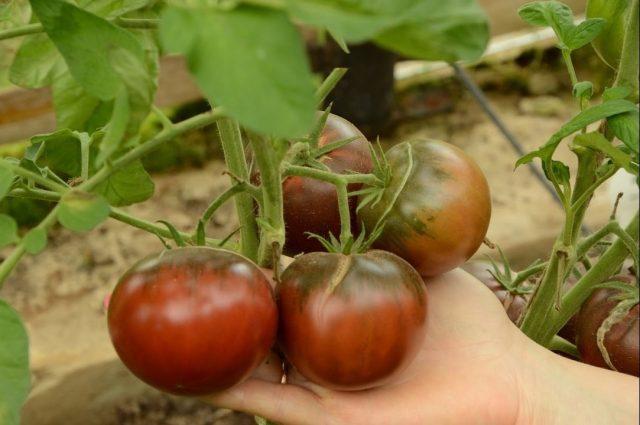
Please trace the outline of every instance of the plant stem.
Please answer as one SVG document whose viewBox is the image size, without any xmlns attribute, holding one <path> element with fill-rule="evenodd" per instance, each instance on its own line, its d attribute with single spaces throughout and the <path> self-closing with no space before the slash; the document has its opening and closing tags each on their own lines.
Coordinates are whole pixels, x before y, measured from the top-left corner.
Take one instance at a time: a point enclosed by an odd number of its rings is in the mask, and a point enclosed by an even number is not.
<svg viewBox="0 0 640 425">
<path fill-rule="evenodd" d="M 59 193 L 51 191 L 41 189 L 33 188 L 18 188 L 13 190 L 6 195 L 9 197 L 13 197 L 33 199 L 56 202 L 60 200 L 61 196 Z"/>
<path fill-rule="evenodd" d="M 629 252 L 632 256 L 637 267 L 638 257 L 638 249 L 632 236 L 623 229 L 617 221 L 612 221 L 586 238 L 578 245 L 577 252 L 577 257 L 581 258 L 587 255 L 588 251 L 600 240 L 610 234 L 615 234 L 626 246 Z"/>
<path fill-rule="evenodd" d="M 173 127 L 173 123 L 169 118 L 160 108 L 153 104 L 152 103 L 151 108 L 153 112 L 160 121 L 162 125 L 163 129 L 167 129 Z"/>
<path fill-rule="evenodd" d="M 118 208 L 112 207 L 110 213 L 110 217 L 114 219 L 145 231 L 164 237 L 173 239 L 173 236 L 169 229 L 164 226 L 157 225 L 153 223 L 131 215 Z M 191 235 L 187 233 L 178 231 L 178 233 L 185 241 L 194 242 L 195 238 Z M 220 241 L 216 239 L 208 238 L 206 240 L 207 245 L 212 246 L 219 246 Z"/>
<path fill-rule="evenodd" d="M 24 240 L 23 238 L 14 248 L 12 252 L 0 264 L 0 287 L 1 289 L 8 276 L 26 252 L 26 248 Z M 34 228 L 41 229 L 46 231 L 56 222 L 58 205 L 49 212 L 49 214 Z"/>
<path fill-rule="evenodd" d="M 527 269 L 522 271 L 518 272 L 515 278 L 513 279 L 512 284 L 515 288 L 516 287 L 530 277 L 542 271 L 547 267 L 548 263 L 543 261 L 542 263 L 534 265 Z"/>
<path fill-rule="evenodd" d="M 349 250 L 351 242 L 353 239 L 351 228 L 351 217 L 349 203 L 347 184 L 343 182 L 336 185 L 337 197 L 341 227 L 340 238 L 341 246 Z M 343 253 L 349 253 L 348 251 Z"/>
<path fill-rule="evenodd" d="M 318 105 L 322 104 L 322 103 L 328 95 L 335 87 L 348 70 L 347 68 L 334 68 L 331 73 L 327 76 L 318 89 L 317 89 L 315 94 Z"/>
<path fill-rule="evenodd" d="M 568 321 L 580 308 L 581 306 L 591 294 L 595 286 L 599 284 L 617 272 L 623 263 L 628 254 L 628 247 L 620 238 L 611 245 L 599 259 L 580 279 L 572 289 L 567 292 L 563 298 L 561 307 L 553 320 L 546 324 L 546 332 L 541 339 L 542 342 L 549 341 Z M 638 212 L 634 217 L 625 230 L 633 239 L 637 245 L 638 237 Z"/>
<path fill-rule="evenodd" d="M 550 342 L 549 349 L 553 351 L 559 351 L 566 354 L 570 355 L 577 359 L 580 357 L 576 346 L 570 342 L 563 338 L 555 335 Z"/>
<path fill-rule="evenodd" d="M 244 181 L 249 181 L 249 172 L 244 151 L 244 147 L 238 123 L 234 120 L 229 118 L 223 118 L 217 123 L 227 168 L 236 177 Z M 251 195 L 247 193 L 238 193 L 235 199 L 235 203 L 240 226 L 240 252 L 248 258 L 253 260 L 257 260 L 259 243 L 258 236 L 258 229 L 254 213 L 254 201 Z"/>
<path fill-rule="evenodd" d="M 576 85 L 578 82 L 578 80 L 573 63 L 572 64 L 571 51 L 568 49 L 561 49 L 562 55 L 563 58 L 570 76 L 572 87 Z"/>
<path fill-rule="evenodd" d="M 349 184 L 356 183 L 365 184 L 371 186 L 380 186 L 383 184 L 379 178 L 372 174 L 338 174 L 309 167 L 288 164 L 284 168 L 283 174 L 285 177 L 290 176 L 299 176 L 312 178 L 331 183 L 336 185 L 341 184 Z"/>
<path fill-rule="evenodd" d="M 156 29 L 159 23 L 159 19 L 136 19 L 116 17 L 116 18 L 107 19 L 114 24 L 124 28 L 141 29 Z M 45 31 L 42 25 L 38 23 L 33 23 L 1 31 L 0 32 L 0 40 L 8 39 L 27 35 L 41 33 Z"/>
<path fill-rule="evenodd" d="M 202 221 L 206 223 L 212 216 L 218 208 L 219 208 L 227 201 L 235 195 L 244 192 L 248 192 L 254 199 L 259 197 L 259 193 L 257 188 L 245 182 L 238 182 L 227 189 L 213 200 L 202 215 Z"/>
<path fill-rule="evenodd" d="M 169 141 L 186 132 L 200 128 L 214 123 L 225 115 L 221 108 L 215 108 L 215 109 L 195 116 L 175 124 L 170 128 L 163 130 L 150 140 L 138 146 L 117 159 L 109 166 L 105 166 L 93 175 L 90 179 L 78 186 L 80 190 L 90 191 L 117 171 L 152 151 L 164 143 Z"/>
<path fill-rule="evenodd" d="M 258 265 L 265 267 L 273 264 L 273 246 L 283 248 L 285 240 L 285 227 L 283 209 L 283 200 L 281 166 L 280 160 L 271 141 L 255 134 L 251 134 L 249 138 L 260 174 L 263 201 L 260 215 L 262 220 L 261 225 L 261 234 L 258 252 Z"/>
<path fill-rule="evenodd" d="M 5 167 L 9 169 L 16 175 L 32 180 L 37 183 L 47 188 L 60 193 L 65 193 L 69 188 L 57 182 L 51 180 L 41 175 L 14 164 L 1 158 L 0 159 L 0 163 Z"/>
<path fill-rule="evenodd" d="M 639 0 L 632 0 L 627 21 L 625 24 L 625 32 L 618 72 L 614 83 L 614 87 L 619 86 L 625 86 L 631 89 L 631 94 L 629 98 L 632 102 L 637 103 L 639 98 L 638 83 L 639 58 L 638 53 L 639 46 L 638 35 L 638 24 L 639 4 Z"/>
<path fill-rule="evenodd" d="M 596 170 L 599 164 L 597 157 L 594 151 L 588 148 L 574 146 L 570 147 L 578 159 L 578 166 L 574 188 L 570 202 L 571 205 L 576 205 L 576 201 L 588 191 L 592 186 L 596 179 Z M 573 223 L 572 227 L 569 231 L 571 232 L 570 237 L 572 243 L 575 243 L 579 237 L 587 207 L 593 195 L 592 191 L 590 197 L 588 194 L 585 204 L 578 208 L 573 207 Z"/>
</svg>

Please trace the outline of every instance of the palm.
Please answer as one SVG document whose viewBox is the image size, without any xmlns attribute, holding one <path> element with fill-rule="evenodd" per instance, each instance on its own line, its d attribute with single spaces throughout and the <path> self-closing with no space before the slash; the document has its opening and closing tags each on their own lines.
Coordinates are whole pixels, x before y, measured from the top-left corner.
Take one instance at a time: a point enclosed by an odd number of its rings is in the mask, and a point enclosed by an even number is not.
<svg viewBox="0 0 640 425">
<path fill-rule="evenodd" d="M 518 381 L 516 360 L 525 337 L 509 321 L 496 298 L 478 281 L 463 271 L 457 270 L 427 281 L 429 304 L 427 333 L 423 347 L 412 365 L 391 384 L 371 390 L 358 392 L 336 392 L 319 387 L 294 375 L 289 380 L 290 385 L 282 385 L 264 380 L 278 381 L 279 375 L 276 368 L 265 366 L 253 378 L 223 393 L 210 397 L 209 401 L 236 409 L 264 412 L 274 419 L 288 423 L 318 423 L 320 417 L 323 423 L 350 424 L 427 423 L 515 423 L 518 413 Z"/>
</svg>

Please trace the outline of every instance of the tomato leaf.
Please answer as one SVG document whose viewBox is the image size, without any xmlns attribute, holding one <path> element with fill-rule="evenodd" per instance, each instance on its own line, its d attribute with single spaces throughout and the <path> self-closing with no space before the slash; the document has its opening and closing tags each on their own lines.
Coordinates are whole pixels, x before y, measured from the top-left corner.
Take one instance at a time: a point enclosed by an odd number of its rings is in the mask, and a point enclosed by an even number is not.
<svg viewBox="0 0 640 425">
<path fill-rule="evenodd" d="M 588 100 L 592 98 L 593 94 L 593 84 L 589 81 L 581 81 L 574 85 L 572 93 L 575 98 L 578 99 L 584 98 Z"/>
<path fill-rule="evenodd" d="M 14 243 L 18 240 L 17 228 L 17 224 L 14 219 L 10 216 L 5 214 L 0 214 L 0 248 L 1 248 Z"/>
<path fill-rule="evenodd" d="M 9 71 L 9 78 L 11 82 L 19 86 L 27 88 L 37 88 L 46 86 L 51 84 L 54 75 L 58 74 L 67 69 L 55 46 L 46 34 L 34 34 L 24 40 L 17 51 Z"/>
<path fill-rule="evenodd" d="M 451 62 L 463 60 L 474 60 L 480 57 L 488 44 L 489 36 L 489 29 L 487 17 L 475 1 L 465 0 L 451 0 L 445 3 L 438 1 L 423 1 L 417 3 L 408 22 L 385 31 L 376 37 L 375 41 L 379 44 L 406 56 L 427 60 L 439 60 Z"/>
<path fill-rule="evenodd" d="M 14 174 L 12 170 L 5 166 L 0 162 L 0 200 L 8 193 L 13 183 L 14 178 Z"/>
<path fill-rule="evenodd" d="M 34 255 L 39 253 L 46 247 L 47 243 L 47 233 L 44 229 L 36 227 L 32 229 L 24 235 L 23 240 L 24 245 L 27 252 Z"/>
<path fill-rule="evenodd" d="M 129 96 L 127 90 L 122 86 L 117 94 L 113 105 L 112 114 L 104 136 L 100 145 L 100 152 L 97 158 L 97 163 L 100 164 L 118 150 L 125 135 L 126 130 L 130 115 L 129 102 Z"/>
<path fill-rule="evenodd" d="M 112 112 L 113 101 L 104 102 L 94 96 L 88 94 L 78 82 L 68 73 L 64 73 L 53 78 L 52 88 L 52 98 L 54 107 L 56 114 L 56 123 L 58 128 L 66 128 L 74 130 L 81 130 L 91 132 L 103 126 L 108 122 Z"/>
<path fill-rule="evenodd" d="M 558 38 L 562 47 L 568 48 L 566 41 L 570 33 L 574 30 L 573 17 L 573 13 L 570 7 L 563 3 L 556 1 L 536 1 L 525 5 L 518 9 L 519 16 L 526 22 L 534 26 L 551 27 L 554 31 Z"/>
<path fill-rule="evenodd" d="M 531 162 L 534 158 L 538 157 L 544 160 L 548 160 L 562 140 L 572 134 L 593 123 L 611 116 L 635 110 L 636 106 L 632 103 L 626 100 L 620 99 L 616 99 L 586 109 L 582 111 L 568 122 L 557 132 L 551 137 L 547 143 L 538 149 L 520 158 L 516 163 L 516 167 Z"/>
<path fill-rule="evenodd" d="M 603 100 L 605 101 L 619 99 L 624 99 L 628 97 L 631 93 L 631 89 L 627 87 L 623 86 L 618 86 L 614 87 L 605 89 L 602 95 Z"/>
<path fill-rule="evenodd" d="M 570 50 L 575 50 L 586 45 L 596 38 L 603 29 L 605 25 L 606 21 L 600 18 L 593 18 L 591 19 L 587 19 L 571 29 L 565 37 L 564 42 Z"/>
<path fill-rule="evenodd" d="M 189 69 L 212 104 L 220 105 L 243 125 L 256 131 L 282 137 L 292 137 L 304 135 L 312 127 L 315 111 L 315 105 L 313 80 L 299 33 L 283 12 L 247 6 L 242 6 L 228 11 L 205 8 L 189 8 L 169 7 L 162 16 L 160 34 L 164 47 L 170 51 L 183 53 L 187 57 Z"/>
<path fill-rule="evenodd" d="M 143 8 L 151 4 L 155 0 L 79 0 L 77 2 L 78 6 L 100 16 L 112 18 Z"/>
<path fill-rule="evenodd" d="M 616 147 L 600 133 L 596 132 L 581 134 L 575 137 L 574 142 L 577 145 L 590 148 L 601 152 L 611 159 L 614 163 L 629 172 L 634 173 L 636 172 L 631 165 L 631 157 Z"/>
<path fill-rule="evenodd" d="M 155 187 L 153 181 L 148 174 L 140 161 L 136 161 L 121 169 L 99 184 L 94 190 L 104 196 L 109 203 L 114 206 L 124 206 L 129 205 L 147 200 L 153 195 Z"/>
<path fill-rule="evenodd" d="M 38 135 L 31 138 L 32 149 L 30 152 L 34 153 L 38 150 L 38 157 L 33 159 L 41 166 L 48 167 L 56 173 L 63 173 L 70 177 L 75 177 L 80 175 L 81 169 L 81 152 L 79 135 L 71 130 L 64 129 L 55 132 L 43 135 Z"/>
<path fill-rule="evenodd" d="M 26 330 L 17 312 L 4 301 L 0 299 L 0 335 L 2 335 L 2 342 L 0 346 L 0 423 L 7 425 L 18 425 L 20 421 L 20 411 L 29 391 L 30 383 L 28 337 Z"/>
<path fill-rule="evenodd" d="M 609 117 L 607 121 L 609 130 L 632 151 L 638 154 L 639 150 L 639 136 L 640 130 L 639 125 L 640 115 L 637 109 L 636 110 L 622 114 L 620 114 Z"/>
<path fill-rule="evenodd" d="M 72 190 L 63 195 L 58 206 L 57 218 L 63 226 L 71 230 L 79 232 L 84 232 L 92 229 L 102 222 L 109 216 L 110 208 L 108 203 L 101 195 L 93 194 L 76 190 Z"/>
</svg>

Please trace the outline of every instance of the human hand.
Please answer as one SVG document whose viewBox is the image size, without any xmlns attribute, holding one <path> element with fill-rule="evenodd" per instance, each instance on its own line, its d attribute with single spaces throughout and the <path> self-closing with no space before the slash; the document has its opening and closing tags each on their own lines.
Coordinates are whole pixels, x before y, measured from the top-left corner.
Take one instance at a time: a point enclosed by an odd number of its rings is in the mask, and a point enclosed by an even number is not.
<svg viewBox="0 0 640 425">
<path fill-rule="evenodd" d="M 573 424 L 578 423 L 601 424 L 637 423 L 638 380 L 633 377 L 588 366 L 558 356 L 532 342 L 510 322 L 498 301 L 486 287 L 464 271 L 457 270 L 426 281 L 429 301 L 427 332 L 423 346 L 413 363 L 393 383 L 369 390 L 356 392 L 341 392 L 325 389 L 306 380 L 294 372 L 287 375 L 287 384 L 280 384 L 281 374 L 278 361 L 271 358 L 248 380 L 226 391 L 204 398 L 213 404 L 253 413 L 285 424 L 497 424 Z"/>
</svg>

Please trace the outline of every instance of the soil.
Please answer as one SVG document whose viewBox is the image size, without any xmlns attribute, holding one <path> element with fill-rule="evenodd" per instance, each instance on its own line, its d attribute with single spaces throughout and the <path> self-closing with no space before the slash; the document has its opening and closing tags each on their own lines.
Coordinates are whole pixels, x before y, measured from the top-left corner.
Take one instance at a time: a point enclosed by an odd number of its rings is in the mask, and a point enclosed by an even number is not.
<svg viewBox="0 0 640 425">
<path fill-rule="evenodd" d="M 66 424 L 252 424 L 250 416 L 217 409 L 196 401 L 162 395 L 146 387 L 130 375 L 118 361 L 108 339 L 103 303 L 122 273 L 138 259 L 163 248 L 157 237 L 115 221 L 107 221 L 90 234 L 78 234 L 59 228 L 51 232 L 48 249 L 36 257 L 26 257 L 16 269 L 0 294 L 24 316 L 30 335 L 33 389 L 22 419 L 25 425 Z M 492 189 L 493 215 L 488 238 L 502 247 L 517 267 L 544 256 L 561 225 L 563 216 L 560 207 L 533 177 L 528 167 L 513 168 L 518 156 L 469 94 L 461 92 L 443 102 L 450 107 L 448 112 L 404 121 L 397 126 L 393 134 L 382 140 L 385 146 L 410 138 L 427 137 L 445 140 L 463 148 L 481 165 Z M 150 201 L 126 208 L 130 213 L 148 220 L 167 219 L 181 230 L 192 230 L 195 222 L 212 198 L 223 191 L 228 183 L 222 160 L 215 158 L 200 168 L 156 176 L 156 193 Z M 508 93 L 494 91 L 488 93 L 491 103 L 527 151 L 540 145 L 577 111 L 572 98 L 546 94 L 522 96 L 520 92 Z M 206 231 L 210 237 L 225 237 L 237 227 L 231 203 L 218 212 Z M 605 189 L 595 199 L 586 221 L 593 229 L 605 222 L 610 214 L 612 202 Z M 476 256 L 496 253 L 484 245 Z M 565 149 L 559 155 L 564 161 L 572 158 Z"/>
</svg>

